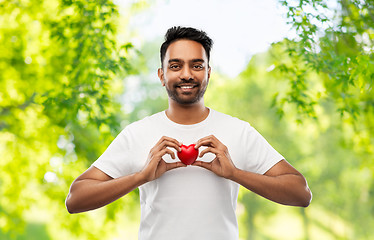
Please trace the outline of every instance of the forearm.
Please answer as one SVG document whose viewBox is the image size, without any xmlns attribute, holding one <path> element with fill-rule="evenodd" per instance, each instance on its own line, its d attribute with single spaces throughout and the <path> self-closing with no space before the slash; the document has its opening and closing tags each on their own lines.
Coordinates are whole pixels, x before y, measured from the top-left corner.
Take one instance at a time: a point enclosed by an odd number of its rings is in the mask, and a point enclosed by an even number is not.
<svg viewBox="0 0 374 240">
<path fill-rule="evenodd" d="M 130 192 L 145 183 L 144 178 L 138 173 L 129 175 L 114 179 L 107 180 L 85 179 L 77 179 L 72 185 L 69 193 L 66 200 L 66 207 L 70 213 L 77 213 L 91 210 L 99 208 L 108 204 L 116 200 Z"/>
<path fill-rule="evenodd" d="M 230 179 L 234 181 L 255 193 L 275 202 L 286 205 L 299 206 L 306 207 L 309 205 L 311 198 L 311 193 L 307 185 L 306 181 L 302 175 L 291 173 L 284 174 L 277 176 L 268 176 L 245 171 L 244 170 L 236 169 L 233 175 Z"/>
</svg>

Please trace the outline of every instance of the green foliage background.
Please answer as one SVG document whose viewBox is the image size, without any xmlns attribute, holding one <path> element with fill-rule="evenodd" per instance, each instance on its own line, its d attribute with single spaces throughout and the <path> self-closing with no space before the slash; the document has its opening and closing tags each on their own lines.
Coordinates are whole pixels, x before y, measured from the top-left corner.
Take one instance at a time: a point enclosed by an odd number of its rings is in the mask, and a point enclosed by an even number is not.
<svg viewBox="0 0 374 240">
<path fill-rule="evenodd" d="M 0 1 L 0 220 L 0 239 L 106 239 L 121 236 L 126 239 L 136 239 L 139 220 L 139 207 L 137 191 L 101 209 L 77 215 L 69 215 L 63 204 L 71 182 L 97 158 L 125 125 L 147 115 L 163 110 L 167 107 L 166 93 L 148 72 L 152 65 L 158 65 L 158 43 L 146 43 L 142 49 L 136 49 L 126 39 L 126 24 L 131 15 L 119 15 L 118 7 L 111 1 L 20 0 L 16 1 Z M 253 56 L 246 69 L 234 80 L 215 72 L 212 76 L 206 96 L 207 105 L 219 111 L 236 116 L 251 123 L 292 164 L 306 176 L 314 195 L 311 206 L 306 209 L 281 206 L 241 189 L 238 208 L 241 239 L 372 239 L 374 235 L 373 137 L 374 97 L 373 93 L 374 65 L 373 47 L 374 31 L 374 1 L 339 0 L 333 9 L 328 2 L 319 0 L 279 1 L 288 10 L 287 17 L 298 33 L 297 38 L 274 43 L 267 52 Z M 148 5 L 144 0 L 129 6 L 128 13 L 139 11 Z"/>
</svg>

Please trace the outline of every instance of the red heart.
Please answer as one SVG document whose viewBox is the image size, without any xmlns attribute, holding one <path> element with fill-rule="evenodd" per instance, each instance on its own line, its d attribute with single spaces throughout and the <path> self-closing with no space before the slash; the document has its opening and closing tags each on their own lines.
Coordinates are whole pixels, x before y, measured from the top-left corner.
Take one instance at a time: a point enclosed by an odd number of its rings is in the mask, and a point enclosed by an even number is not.
<svg viewBox="0 0 374 240">
<path fill-rule="evenodd" d="M 195 147 L 195 144 L 192 144 L 188 146 L 184 145 L 181 146 L 181 151 L 176 153 L 178 157 L 181 161 L 181 162 L 187 165 L 192 165 L 190 164 L 194 163 L 198 156 L 199 151 L 193 147 Z"/>
</svg>

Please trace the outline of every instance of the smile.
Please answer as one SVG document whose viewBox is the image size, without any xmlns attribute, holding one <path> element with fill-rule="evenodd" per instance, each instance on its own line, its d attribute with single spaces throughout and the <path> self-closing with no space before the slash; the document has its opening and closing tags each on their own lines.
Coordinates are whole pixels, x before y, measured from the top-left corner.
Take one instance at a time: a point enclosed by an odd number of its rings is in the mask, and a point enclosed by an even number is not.
<svg viewBox="0 0 374 240">
<path fill-rule="evenodd" d="M 175 86 L 178 88 L 181 88 L 183 90 L 189 90 L 194 88 L 198 86 L 198 84 L 193 84 L 189 83 L 191 84 L 184 84 L 186 83 Z"/>
<path fill-rule="evenodd" d="M 180 88 L 185 89 L 191 89 L 195 86 L 180 86 Z"/>
</svg>

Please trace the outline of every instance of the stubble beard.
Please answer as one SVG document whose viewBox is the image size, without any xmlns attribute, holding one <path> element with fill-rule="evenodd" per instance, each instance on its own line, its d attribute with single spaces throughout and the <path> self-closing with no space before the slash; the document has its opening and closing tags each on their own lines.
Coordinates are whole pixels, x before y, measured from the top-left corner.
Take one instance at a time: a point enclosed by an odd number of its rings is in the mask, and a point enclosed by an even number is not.
<svg viewBox="0 0 374 240">
<path fill-rule="evenodd" d="M 189 105 L 194 104 L 200 101 L 203 97 L 206 91 L 207 87 L 207 85 L 203 86 L 200 84 L 199 83 L 196 87 L 200 88 L 195 97 L 191 98 L 186 98 L 186 99 L 180 96 L 180 95 L 177 91 L 177 87 L 175 87 L 179 84 L 175 84 L 173 87 L 173 89 L 170 89 L 166 86 L 165 86 L 167 93 L 169 97 L 170 98 L 179 104 L 184 105 Z M 182 95 L 193 95 L 191 94 L 183 94 L 182 92 Z"/>
</svg>

